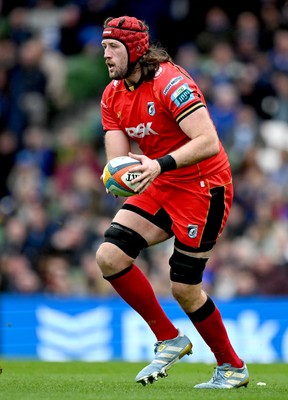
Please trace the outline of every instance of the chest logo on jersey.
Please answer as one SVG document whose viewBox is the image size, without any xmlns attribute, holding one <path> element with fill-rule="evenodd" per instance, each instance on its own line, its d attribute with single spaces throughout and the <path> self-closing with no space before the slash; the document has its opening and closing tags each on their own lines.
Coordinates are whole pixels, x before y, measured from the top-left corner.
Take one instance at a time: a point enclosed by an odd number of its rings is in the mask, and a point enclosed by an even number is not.
<svg viewBox="0 0 288 400">
<path fill-rule="evenodd" d="M 171 96 L 171 100 L 175 103 L 177 107 L 179 107 L 186 103 L 194 98 L 194 95 L 192 90 L 188 85 L 187 83 L 186 83 L 182 85 L 173 92 Z"/>
<path fill-rule="evenodd" d="M 148 102 L 147 105 L 148 113 L 150 116 L 154 116 L 156 112 L 155 107 L 155 106 L 154 102 Z"/>
<path fill-rule="evenodd" d="M 152 126 L 152 122 L 148 122 L 146 125 L 143 123 L 141 123 L 136 127 L 125 128 L 125 130 L 130 137 L 133 138 L 142 138 L 151 134 L 156 135 L 158 135 L 158 133 L 154 131 L 151 127 Z"/>
<path fill-rule="evenodd" d="M 165 88 L 163 92 L 164 95 L 168 95 L 167 94 L 171 88 L 175 85 L 180 81 L 184 79 L 183 78 L 182 76 L 178 76 L 178 77 L 173 78 L 168 84 Z"/>
</svg>

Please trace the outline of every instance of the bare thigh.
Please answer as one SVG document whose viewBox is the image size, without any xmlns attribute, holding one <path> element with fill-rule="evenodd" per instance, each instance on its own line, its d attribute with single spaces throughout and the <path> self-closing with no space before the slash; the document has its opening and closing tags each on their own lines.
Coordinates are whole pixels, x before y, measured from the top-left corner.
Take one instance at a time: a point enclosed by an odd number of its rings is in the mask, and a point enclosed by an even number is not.
<svg viewBox="0 0 288 400">
<path fill-rule="evenodd" d="M 120 209 L 112 221 L 123 225 L 133 230 L 143 237 L 148 244 L 148 247 L 167 240 L 170 236 L 166 232 L 143 217 L 132 211 Z M 115 245 L 105 241 L 99 248 L 96 255 L 98 264 L 102 271 L 104 276 L 109 276 L 118 273 L 132 264 L 134 260 Z"/>
<path fill-rule="evenodd" d="M 163 242 L 169 238 L 169 236 L 166 232 L 143 217 L 135 213 L 128 210 L 120 209 L 113 220 L 113 222 L 117 222 L 127 227 L 132 229 L 142 236 L 147 242 L 149 246 L 159 243 Z"/>
</svg>

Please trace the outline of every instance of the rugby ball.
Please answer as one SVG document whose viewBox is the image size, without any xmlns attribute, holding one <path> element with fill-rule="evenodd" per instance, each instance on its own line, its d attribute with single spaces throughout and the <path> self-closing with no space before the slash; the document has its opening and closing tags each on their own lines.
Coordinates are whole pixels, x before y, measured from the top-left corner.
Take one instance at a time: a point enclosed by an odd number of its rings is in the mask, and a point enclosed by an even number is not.
<svg viewBox="0 0 288 400">
<path fill-rule="evenodd" d="M 122 157 L 117 157 L 109 161 L 104 168 L 103 173 L 103 182 L 107 190 L 117 196 L 128 197 L 136 194 L 133 189 L 138 186 L 130 182 L 141 174 L 141 172 L 130 173 L 129 170 L 136 165 L 141 163 L 133 158 L 126 156 L 120 156 Z"/>
</svg>

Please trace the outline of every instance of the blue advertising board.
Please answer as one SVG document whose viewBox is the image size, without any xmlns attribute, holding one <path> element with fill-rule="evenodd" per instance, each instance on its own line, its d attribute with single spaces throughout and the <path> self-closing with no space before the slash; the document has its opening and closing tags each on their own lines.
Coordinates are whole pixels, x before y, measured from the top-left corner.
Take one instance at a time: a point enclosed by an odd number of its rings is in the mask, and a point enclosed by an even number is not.
<svg viewBox="0 0 288 400">
<path fill-rule="evenodd" d="M 144 361 L 152 359 L 155 338 L 146 324 L 135 311 L 119 298 L 77 297 L 58 298 L 40 295 L 32 296 L 2 295 L 0 299 L 1 316 L 0 325 L 0 356 L 4 358 L 25 358 L 52 361 L 67 361 L 71 360 L 96 361 L 122 360 L 127 361 Z M 247 362 L 267 363 L 288 361 L 288 298 L 246 298 L 226 302 L 215 300 L 221 312 L 231 340 L 237 352 Z M 185 314 L 173 299 L 162 299 L 161 303 L 169 317 L 178 328 L 189 336 L 193 344 L 193 356 L 184 358 L 185 362 L 215 362 L 214 357 Z"/>
</svg>

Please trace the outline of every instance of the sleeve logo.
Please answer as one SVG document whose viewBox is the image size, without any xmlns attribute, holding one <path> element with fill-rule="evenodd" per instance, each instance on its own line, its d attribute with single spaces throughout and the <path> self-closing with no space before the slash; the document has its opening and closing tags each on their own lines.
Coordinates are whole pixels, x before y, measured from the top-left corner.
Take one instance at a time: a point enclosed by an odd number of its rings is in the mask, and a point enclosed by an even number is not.
<svg viewBox="0 0 288 400">
<path fill-rule="evenodd" d="M 163 92 L 164 95 L 168 95 L 167 94 L 171 88 L 175 85 L 180 81 L 184 79 L 183 78 L 182 76 L 178 76 L 178 77 L 173 78 L 168 84 L 165 88 Z"/>
<path fill-rule="evenodd" d="M 179 107 L 186 103 L 194 98 L 194 95 L 192 90 L 187 83 L 185 83 L 175 90 L 171 96 L 171 100 L 175 103 L 177 107 Z"/>
</svg>

